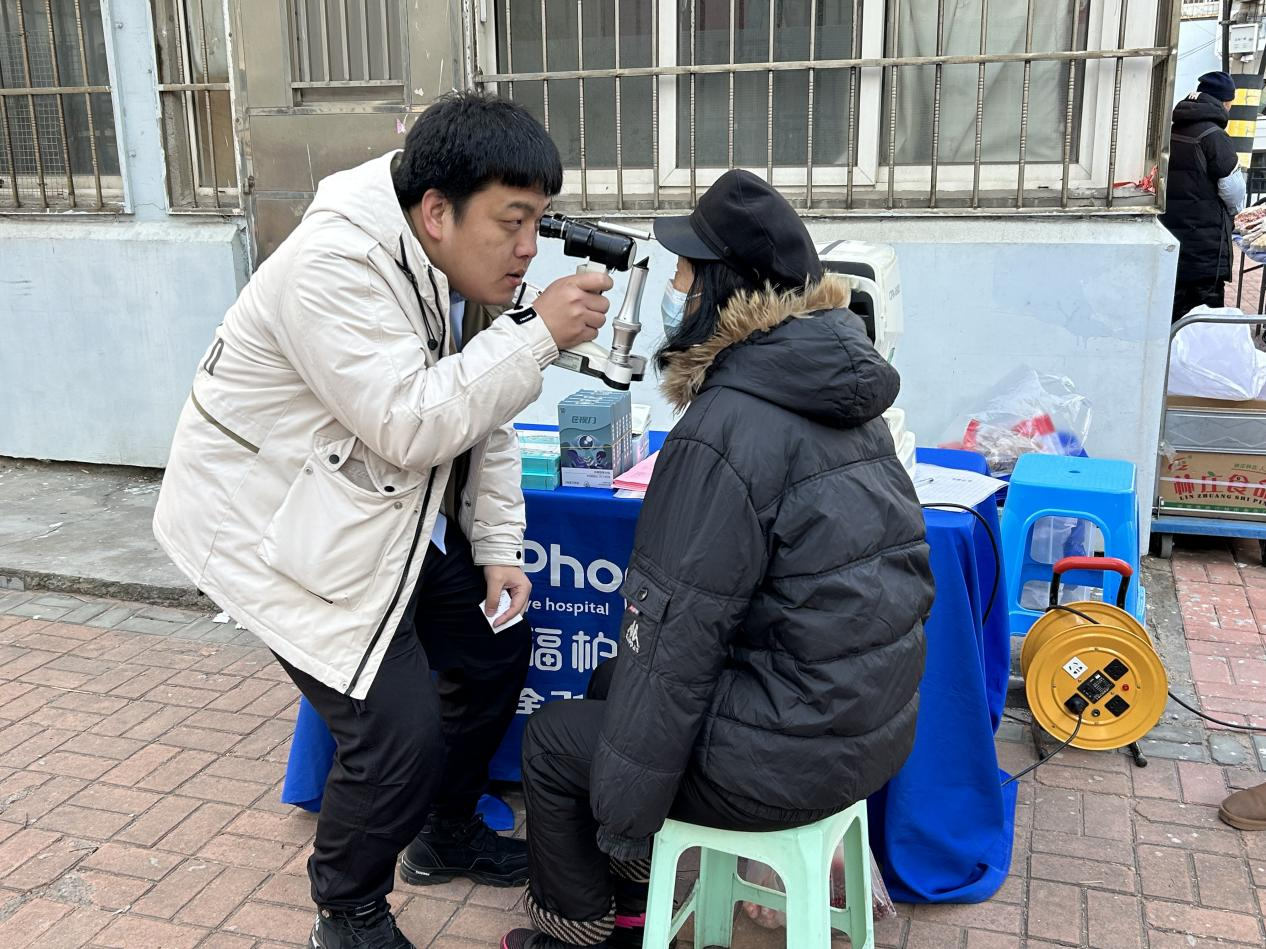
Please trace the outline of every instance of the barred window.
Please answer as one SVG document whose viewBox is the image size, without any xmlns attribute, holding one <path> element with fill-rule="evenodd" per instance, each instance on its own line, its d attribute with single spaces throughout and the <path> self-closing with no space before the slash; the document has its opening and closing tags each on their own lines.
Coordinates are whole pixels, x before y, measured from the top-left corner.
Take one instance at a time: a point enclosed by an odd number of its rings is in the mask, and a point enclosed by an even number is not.
<svg viewBox="0 0 1266 949">
<path fill-rule="evenodd" d="M 404 15 L 401 0 L 290 0 L 292 36 L 294 46 L 292 87 L 296 105 L 324 102 L 402 101 L 404 97 L 404 51 L 401 45 Z"/>
<path fill-rule="evenodd" d="M 567 189 L 585 209 L 640 210 L 686 205 L 727 167 L 745 167 L 762 174 L 803 207 L 844 210 L 911 208 L 1107 208 L 1121 204 L 1154 204 L 1154 197 L 1112 184 L 1143 177 L 1162 151 L 1167 130 L 1164 84 L 1173 62 L 1174 5 L 1151 0 L 650 0 L 499 0 L 471 30 L 477 53 L 476 80 L 522 102 L 549 127 L 569 169 Z"/>
<path fill-rule="evenodd" d="M 100 0 L 0 0 L 0 211 L 117 210 L 122 206 L 123 196 Z"/>
<path fill-rule="evenodd" d="M 240 210 L 225 7 L 223 0 L 152 0 L 168 194 L 172 210 L 222 213 Z"/>
</svg>

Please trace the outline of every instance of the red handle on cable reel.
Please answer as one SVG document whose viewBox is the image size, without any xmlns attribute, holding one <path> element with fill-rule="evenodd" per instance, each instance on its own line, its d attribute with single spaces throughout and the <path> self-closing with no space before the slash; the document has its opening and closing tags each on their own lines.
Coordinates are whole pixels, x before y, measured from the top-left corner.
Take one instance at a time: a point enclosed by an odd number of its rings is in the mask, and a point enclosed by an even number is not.
<svg viewBox="0 0 1266 949">
<path fill-rule="evenodd" d="M 1059 605 L 1059 590 L 1062 574 L 1070 571 L 1083 570 L 1107 572 L 1115 572 L 1123 578 L 1118 591 L 1117 607 L 1124 610 L 1129 583 L 1134 571 L 1130 564 L 1118 558 L 1079 556 L 1065 557 L 1054 564 L 1050 592 L 1049 607 L 1053 608 Z"/>
</svg>

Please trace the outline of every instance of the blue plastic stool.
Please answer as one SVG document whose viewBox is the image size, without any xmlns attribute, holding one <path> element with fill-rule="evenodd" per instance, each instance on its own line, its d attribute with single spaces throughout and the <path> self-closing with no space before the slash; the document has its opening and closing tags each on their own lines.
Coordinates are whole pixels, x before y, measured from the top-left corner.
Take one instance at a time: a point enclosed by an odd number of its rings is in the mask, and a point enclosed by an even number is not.
<svg viewBox="0 0 1266 949">
<path fill-rule="evenodd" d="M 831 949 L 831 928 L 848 933 L 853 949 L 874 949 L 870 857 L 865 799 L 841 812 L 816 823 L 783 831 L 759 833 L 719 830 L 668 819 L 655 839 L 643 942 L 644 949 L 665 949 L 689 916 L 694 915 L 694 947 L 731 946 L 736 902 L 749 901 L 787 913 L 787 946 L 796 949 Z M 677 864 L 684 851 L 701 847 L 699 880 L 677 914 L 672 913 Z M 773 868 L 786 886 L 786 894 L 742 880 L 737 871 L 739 855 L 760 861 Z M 831 864 L 841 838 L 844 843 L 844 877 L 847 907 L 839 910 L 830 904 Z"/>
<path fill-rule="evenodd" d="M 1046 588 L 1052 578 L 1052 565 L 1034 560 L 1031 555 L 1032 533 L 1037 521 L 1047 517 L 1077 518 L 1094 524 L 1104 536 L 1104 555 L 1128 562 L 1138 577 L 1140 551 L 1135 466 L 1130 462 L 1032 453 L 1021 457 L 1013 473 L 1001 520 L 1002 544 L 1011 634 L 1023 636 L 1042 613 L 1020 607 L 1021 595 L 1027 582 L 1040 581 Z M 1065 582 L 1102 588 L 1106 602 L 1115 602 L 1121 578 L 1113 574 L 1077 573 L 1065 577 Z M 1145 601 L 1140 594 L 1140 584 L 1134 582 L 1128 589 L 1125 608 L 1141 620 Z"/>
</svg>

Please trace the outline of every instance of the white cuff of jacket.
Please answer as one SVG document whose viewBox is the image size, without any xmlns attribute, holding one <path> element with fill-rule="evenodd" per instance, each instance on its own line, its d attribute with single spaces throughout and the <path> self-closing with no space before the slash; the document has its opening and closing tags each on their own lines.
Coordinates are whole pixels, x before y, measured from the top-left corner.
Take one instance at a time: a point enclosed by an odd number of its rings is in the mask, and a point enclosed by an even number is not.
<svg viewBox="0 0 1266 949">
<path fill-rule="evenodd" d="M 515 324 L 518 329 L 527 336 L 533 356 L 542 370 L 552 364 L 559 357 L 559 350 L 544 320 L 537 314 L 522 323 L 514 317 L 529 307 L 522 307 L 512 310 L 508 310 L 499 317 L 498 321 L 508 321 Z"/>
<path fill-rule="evenodd" d="M 487 540 L 472 544 L 472 552 L 473 560 L 476 566 L 508 566 L 523 567 L 523 546 L 521 538 L 518 542 L 506 539 L 503 534 L 501 538 Z"/>
</svg>

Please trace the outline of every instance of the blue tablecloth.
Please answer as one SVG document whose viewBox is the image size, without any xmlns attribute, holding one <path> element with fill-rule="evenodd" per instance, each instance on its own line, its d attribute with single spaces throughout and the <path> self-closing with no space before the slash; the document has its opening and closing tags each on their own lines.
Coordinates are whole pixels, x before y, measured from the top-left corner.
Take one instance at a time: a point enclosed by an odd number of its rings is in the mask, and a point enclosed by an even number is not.
<svg viewBox="0 0 1266 949">
<path fill-rule="evenodd" d="M 927 626 L 927 659 L 914 749 L 901 771 L 870 802 L 871 845 L 894 900 L 910 902 L 979 902 L 989 898 L 1003 883 L 1010 867 L 1017 785 L 1000 786 L 1006 775 L 998 769 L 993 739 L 1004 707 L 1010 667 L 1010 643 L 1003 583 L 986 623 L 983 616 L 997 566 L 988 534 L 971 514 L 930 509 L 925 515 L 937 596 Z M 919 449 L 919 461 L 987 472 L 983 459 L 972 453 Z M 990 501 L 977 509 L 998 537 L 997 509 Z"/>
<path fill-rule="evenodd" d="M 1016 787 L 1002 789 L 993 740 L 1003 709 L 1010 666 L 1010 642 L 1002 593 L 986 623 L 981 620 L 997 567 L 987 533 L 971 514 L 933 510 L 925 513 L 938 596 L 927 626 L 928 652 L 915 747 L 903 770 L 871 800 L 871 843 L 894 899 L 913 902 L 974 902 L 989 898 L 1004 881 L 1010 864 Z M 639 501 L 617 499 L 605 491 L 561 489 L 552 492 L 526 491 L 528 535 L 525 565 L 535 583 L 530 617 L 536 637 L 528 679 L 517 716 L 491 766 L 494 779 L 518 779 L 518 749 L 526 716 L 543 702 L 581 696 L 593 666 L 613 650 L 623 603 L 617 589 L 632 546 Z M 333 754 L 333 740 L 305 701 L 301 706 L 281 799 L 315 810 Z M 966 452 L 919 450 L 922 462 L 985 471 L 983 459 Z M 997 535 L 996 508 L 988 501 L 978 509 Z"/>
</svg>

